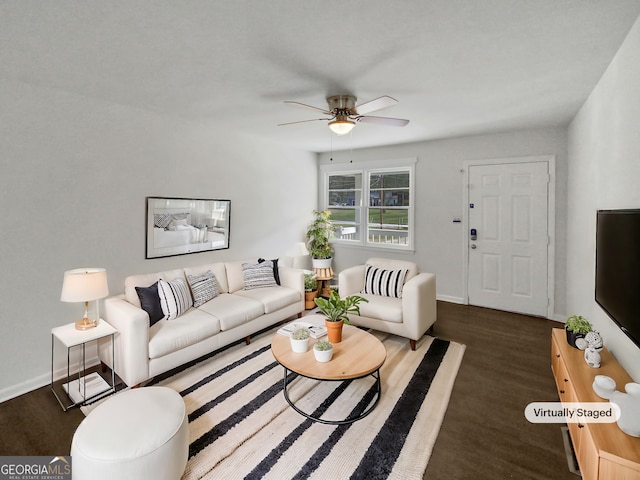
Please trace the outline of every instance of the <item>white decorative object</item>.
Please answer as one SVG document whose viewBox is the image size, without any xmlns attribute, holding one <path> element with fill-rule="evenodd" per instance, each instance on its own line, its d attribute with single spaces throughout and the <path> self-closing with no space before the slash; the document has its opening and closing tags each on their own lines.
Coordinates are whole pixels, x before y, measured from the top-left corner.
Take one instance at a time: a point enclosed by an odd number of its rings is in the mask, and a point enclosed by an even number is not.
<svg viewBox="0 0 640 480">
<path fill-rule="evenodd" d="M 586 362 L 590 367 L 595 368 L 599 368 L 601 361 L 601 357 L 599 352 L 603 349 L 603 343 L 601 335 L 597 331 L 592 331 L 587 333 L 584 338 L 584 342 L 586 342 L 587 346 L 584 351 L 584 357 Z M 576 342 L 577 346 L 578 344 L 577 340 Z"/>
<path fill-rule="evenodd" d="M 332 357 L 333 353 L 333 347 L 330 342 L 326 340 L 322 340 L 315 343 L 313 351 L 315 357 L 318 362 L 325 363 L 330 361 Z"/>
<path fill-rule="evenodd" d="M 640 383 L 627 383 L 625 386 L 626 393 L 615 391 L 610 398 L 610 402 L 616 404 L 620 409 L 621 413 L 617 423 L 620 429 L 625 433 L 631 436 L 640 437 Z"/>
<path fill-rule="evenodd" d="M 616 384 L 614 380 L 607 376 L 597 375 L 592 386 L 597 395 L 608 400 L 620 408 L 620 416 L 617 422 L 619 428 L 625 433 L 631 436 L 640 437 L 640 383 L 627 383 L 625 386 L 626 393 L 615 390 Z"/>
<path fill-rule="evenodd" d="M 606 399 L 610 399 L 615 390 L 616 384 L 614 380 L 610 377 L 603 375 L 597 375 L 594 380 L 592 387 L 596 394 L 602 398 Z"/>
<path fill-rule="evenodd" d="M 309 329 L 304 327 L 297 327 L 291 334 L 290 338 L 291 346 L 292 350 L 296 353 L 304 353 L 308 351 L 310 334 Z"/>
</svg>

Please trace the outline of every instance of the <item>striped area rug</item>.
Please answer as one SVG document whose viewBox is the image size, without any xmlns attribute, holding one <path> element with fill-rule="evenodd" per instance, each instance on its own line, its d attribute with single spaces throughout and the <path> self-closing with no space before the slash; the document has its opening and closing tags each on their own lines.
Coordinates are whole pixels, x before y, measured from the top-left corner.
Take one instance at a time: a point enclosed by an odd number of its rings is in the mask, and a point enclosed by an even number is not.
<svg viewBox="0 0 640 480">
<path fill-rule="evenodd" d="M 183 396 L 189 416 L 190 445 L 188 462 L 183 479 L 343 479 L 422 479 L 429 458 L 443 419 L 464 350 L 464 345 L 424 336 L 415 351 L 409 351 L 407 339 L 373 331 L 387 348 L 387 358 L 381 370 L 382 396 L 372 413 L 353 424 L 336 426 L 313 422 L 296 413 L 282 396 L 283 369 L 275 360 L 269 348 L 273 330 L 253 338 L 251 345 L 239 344 L 170 377 L 156 380 L 155 384 L 173 388 Z M 320 382 L 291 374 L 290 397 L 304 411 L 330 419 L 343 419 L 367 408 L 373 396 L 374 379 L 370 377 L 349 382 Z"/>
</svg>

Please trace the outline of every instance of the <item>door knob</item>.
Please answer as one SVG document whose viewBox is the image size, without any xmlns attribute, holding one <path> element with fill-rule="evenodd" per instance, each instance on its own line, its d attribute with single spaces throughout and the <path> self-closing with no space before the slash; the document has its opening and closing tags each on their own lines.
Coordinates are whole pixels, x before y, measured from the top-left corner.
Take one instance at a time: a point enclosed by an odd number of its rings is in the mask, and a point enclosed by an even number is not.
<svg viewBox="0 0 640 480">
<path fill-rule="evenodd" d="M 471 244 L 471 249 L 475 249 L 478 247 L 474 244 Z"/>
</svg>

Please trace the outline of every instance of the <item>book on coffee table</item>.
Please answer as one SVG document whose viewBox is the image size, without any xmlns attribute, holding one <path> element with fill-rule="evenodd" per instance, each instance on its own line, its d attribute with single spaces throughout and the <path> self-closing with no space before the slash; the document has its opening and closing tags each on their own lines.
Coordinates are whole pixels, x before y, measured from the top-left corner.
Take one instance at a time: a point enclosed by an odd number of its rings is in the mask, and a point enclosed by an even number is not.
<svg viewBox="0 0 640 480">
<path fill-rule="evenodd" d="M 315 325 L 311 323 L 299 321 L 295 321 L 281 327 L 277 332 L 282 335 L 290 336 L 294 329 L 300 327 L 305 327 L 309 329 L 311 338 L 317 339 L 327 335 L 327 328 L 323 325 Z"/>
</svg>

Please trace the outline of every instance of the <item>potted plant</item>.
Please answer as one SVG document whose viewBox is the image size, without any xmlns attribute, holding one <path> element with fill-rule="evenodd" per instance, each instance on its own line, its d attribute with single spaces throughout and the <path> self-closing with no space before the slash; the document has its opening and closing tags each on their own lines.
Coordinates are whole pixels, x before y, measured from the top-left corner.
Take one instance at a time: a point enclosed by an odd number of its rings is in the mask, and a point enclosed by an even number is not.
<svg viewBox="0 0 640 480">
<path fill-rule="evenodd" d="M 576 340 L 579 338 L 584 338 L 586 334 L 592 331 L 592 326 L 590 322 L 584 317 L 579 315 L 574 315 L 569 317 L 565 323 L 566 336 L 568 344 L 575 348 L 579 348 L 576 345 Z"/>
<path fill-rule="evenodd" d="M 333 345 L 329 341 L 325 340 L 320 340 L 315 343 L 313 349 L 315 357 L 318 362 L 325 363 L 330 361 L 332 357 L 333 353 Z"/>
<path fill-rule="evenodd" d="M 335 230 L 334 225 L 330 222 L 331 212 L 328 210 L 320 211 L 314 210 L 313 214 L 315 217 L 313 221 L 309 226 L 306 233 L 307 247 L 312 257 L 313 268 L 323 269 L 330 268 L 332 259 L 333 249 L 329 242 Z"/>
<path fill-rule="evenodd" d="M 332 290 L 328 299 L 320 297 L 315 299 L 315 303 L 319 308 L 322 314 L 325 315 L 325 323 L 327 330 L 330 343 L 340 343 L 342 336 L 342 327 L 345 322 L 349 325 L 348 313 L 360 315 L 359 304 L 364 301 L 368 303 L 368 299 L 355 295 L 349 296 L 341 299 L 339 294 L 336 290 Z"/>
<path fill-rule="evenodd" d="M 308 328 L 304 327 L 296 327 L 293 331 L 290 336 L 291 347 L 294 352 L 299 353 L 303 353 L 307 352 L 309 344 L 310 332 Z"/>
<path fill-rule="evenodd" d="M 314 301 L 317 296 L 318 292 L 317 280 L 315 279 L 315 275 L 310 273 L 305 273 L 304 276 L 305 300 L 305 309 L 308 310 L 312 309 L 316 306 Z"/>
</svg>

